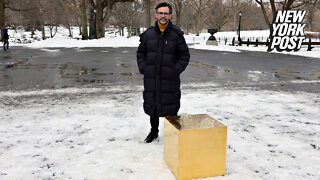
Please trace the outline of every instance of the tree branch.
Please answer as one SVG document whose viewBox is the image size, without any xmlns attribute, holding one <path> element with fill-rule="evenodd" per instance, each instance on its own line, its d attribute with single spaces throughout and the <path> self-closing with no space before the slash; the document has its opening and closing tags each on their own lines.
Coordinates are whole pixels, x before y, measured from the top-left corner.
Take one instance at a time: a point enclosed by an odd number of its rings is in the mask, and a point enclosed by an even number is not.
<svg viewBox="0 0 320 180">
<path fill-rule="evenodd" d="M 262 0 L 260 0 L 261 4 L 261 8 L 265 19 L 265 21 L 268 27 L 270 24 L 270 22 L 268 17 L 263 3 Z"/>
<path fill-rule="evenodd" d="M 302 6 L 306 4 L 306 2 L 302 2 L 302 3 L 291 7 L 290 9 L 294 9 Z"/>
<path fill-rule="evenodd" d="M 16 8 L 9 6 L 5 6 L 5 8 L 7 8 L 13 11 L 24 11 L 30 13 L 33 11 L 31 10 L 35 10 L 39 8 L 32 8 L 24 9 Z"/>
<path fill-rule="evenodd" d="M 96 9 L 96 5 L 93 0 L 88 0 L 88 1 L 93 8 Z"/>
<path fill-rule="evenodd" d="M 282 10 L 284 10 L 286 3 L 287 5 L 287 0 L 283 1 L 285 2 L 280 2 L 278 3 L 282 4 Z"/>
<path fill-rule="evenodd" d="M 273 17 L 276 13 L 275 1 L 274 0 L 270 0 L 270 3 L 272 10 Z"/>
<path fill-rule="evenodd" d="M 284 4 L 284 10 L 289 10 L 294 1 L 295 0 L 288 0 L 287 4 Z"/>
<path fill-rule="evenodd" d="M 261 2 L 259 0 L 255 0 L 256 4 L 257 2 L 261 7 Z"/>
</svg>

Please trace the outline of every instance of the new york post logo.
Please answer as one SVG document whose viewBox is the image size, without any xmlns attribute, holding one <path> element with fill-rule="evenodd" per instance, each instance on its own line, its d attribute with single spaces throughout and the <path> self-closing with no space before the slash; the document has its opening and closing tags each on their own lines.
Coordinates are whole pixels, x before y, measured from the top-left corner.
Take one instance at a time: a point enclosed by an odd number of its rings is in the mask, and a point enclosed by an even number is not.
<svg viewBox="0 0 320 180">
<path fill-rule="evenodd" d="M 268 46 L 268 52 L 272 51 L 274 48 L 278 51 L 296 51 L 300 50 L 302 43 L 305 38 L 304 32 L 304 28 L 307 24 L 302 24 L 303 19 L 307 11 L 303 10 L 297 10 L 299 11 L 291 10 L 284 10 L 282 11 L 277 11 L 277 12 L 272 24 L 270 26 L 270 42 Z"/>
</svg>

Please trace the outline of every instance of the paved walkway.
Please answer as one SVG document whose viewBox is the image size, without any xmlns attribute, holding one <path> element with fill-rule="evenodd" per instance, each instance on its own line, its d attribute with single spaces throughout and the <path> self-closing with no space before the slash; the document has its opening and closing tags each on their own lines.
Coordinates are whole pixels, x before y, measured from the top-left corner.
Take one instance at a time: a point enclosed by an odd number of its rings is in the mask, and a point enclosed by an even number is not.
<svg viewBox="0 0 320 180">
<path fill-rule="evenodd" d="M 136 62 L 136 48 L 63 48 L 33 49 L 21 47 L 12 47 L 9 52 L 0 52 L 0 91 L 17 90 L 27 90 L 61 88 L 66 87 L 103 85 L 113 83 L 126 83 L 141 84 L 143 76 L 138 73 Z M 182 83 L 209 82 L 214 82 L 222 86 L 255 86 L 263 89 L 320 92 L 319 88 L 320 82 L 320 60 L 306 57 L 260 52 L 243 52 L 239 53 L 229 52 L 210 51 L 190 49 L 191 57 L 190 63 L 186 71 L 182 75 Z"/>
</svg>

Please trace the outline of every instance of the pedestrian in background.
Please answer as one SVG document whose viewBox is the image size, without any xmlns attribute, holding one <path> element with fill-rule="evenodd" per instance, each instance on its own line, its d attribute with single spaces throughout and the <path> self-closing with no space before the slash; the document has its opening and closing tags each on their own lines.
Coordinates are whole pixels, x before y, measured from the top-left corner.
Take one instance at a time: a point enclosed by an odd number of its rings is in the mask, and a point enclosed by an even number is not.
<svg viewBox="0 0 320 180">
<path fill-rule="evenodd" d="M 147 29 L 144 33 L 140 35 L 140 44 L 137 53 L 137 62 L 140 73 L 144 75 L 144 88 L 143 97 L 144 101 L 143 106 L 145 113 L 150 116 L 151 131 L 146 138 L 144 142 L 149 143 L 156 139 L 158 136 L 159 117 L 170 116 L 176 116 L 180 108 L 180 100 L 181 96 L 180 85 L 180 75 L 188 65 L 190 57 L 188 46 L 186 44 L 182 31 L 170 21 L 172 17 L 172 6 L 169 4 L 164 2 L 157 5 L 155 9 L 156 10 L 155 15 L 156 20 L 155 25 Z"/>
<path fill-rule="evenodd" d="M 8 26 L 4 26 L 6 27 L 2 30 L 3 34 L 3 47 L 4 51 L 7 51 L 9 48 L 9 39 L 8 30 Z"/>
</svg>

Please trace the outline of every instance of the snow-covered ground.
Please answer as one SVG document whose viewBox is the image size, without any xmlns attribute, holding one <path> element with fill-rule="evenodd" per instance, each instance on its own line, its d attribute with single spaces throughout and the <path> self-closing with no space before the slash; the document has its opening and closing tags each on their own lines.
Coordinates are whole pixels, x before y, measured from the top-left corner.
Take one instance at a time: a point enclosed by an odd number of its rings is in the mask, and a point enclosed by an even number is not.
<svg viewBox="0 0 320 180">
<path fill-rule="evenodd" d="M 30 38 L 30 32 L 25 32 L 21 30 L 14 31 L 10 29 L 9 33 L 11 38 L 10 41 L 12 46 L 21 46 L 21 45 L 33 48 L 65 47 L 137 47 L 139 44 L 139 37 L 135 36 L 128 38 L 119 36 L 119 34 L 111 32 L 107 33 L 105 38 L 99 39 L 90 40 L 82 41 L 79 32 L 78 28 L 73 28 L 73 38 L 69 38 L 69 32 L 66 28 L 59 27 L 57 33 L 54 38 L 49 38 L 45 40 L 41 40 L 41 32 L 37 31 L 33 39 Z M 198 36 L 193 35 L 195 34 L 185 35 L 186 42 L 188 43 L 190 48 L 199 49 L 209 50 L 224 51 L 236 52 L 247 51 L 256 51 L 267 52 L 267 46 L 252 47 L 254 46 L 247 47 L 246 45 L 240 46 L 231 46 L 229 45 L 232 38 L 237 36 L 235 32 L 219 32 L 214 35 L 218 40 L 220 37 L 220 42 L 219 46 L 214 46 L 206 45 L 206 42 L 210 35 L 209 33 L 203 33 Z M 278 52 L 274 50 L 270 53 L 281 53 L 302 56 L 312 57 L 316 58 L 320 58 L 320 46 L 316 46 L 312 51 L 306 51 L 308 47 L 303 46 L 300 51 L 296 52 Z M 257 38 L 260 40 L 266 41 L 266 40 L 269 35 L 269 30 L 264 30 L 262 31 L 241 31 L 241 35 L 243 39 L 252 38 Z M 228 42 L 225 46 L 224 39 L 228 37 Z M 47 28 L 46 35 L 49 36 L 49 31 Z"/>
<path fill-rule="evenodd" d="M 85 87 L 24 91 L 0 91 L 0 179 L 91 179 L 148 180 L 152 179 L 165 180 L 174 180 L 175 178 L 163 160 L 163 118 L 160 123 L 160 137 L 158 142 L 147 144 L 142 142 L 149 131 L 149 121 L 148 116 L 144 114 L 142 107 L 142 87 L 134 84 L 107 84 L 92 88 Z M 251 180 L 260 179 L 298 179 L 319 180 L 320 176 L 320 105 L 320 95 L 315 93 L 259 90 L 252 88 L 221 87 L 217 84 L 209 83 L 188 83 L 182 85 L 182 95 L 180 115 L 206 113 L 228 126 L 227 163 L 226 175 L 207 179 L 218 179 L 227 180 L 236 179 Z M 135 47 L 139 45 L 139 39 L 135 37 L 130 38 L 120 37 L 110 34 L 103 39 L 83 41 L 67 37 L 69 33 L 64 29 L 60 29 L 56 36 L 43 41 L 30 39 L 30 33 L 10 31 L 12 45 L 36 48 L 63 47 Z M 254 47 L 221 45 L 217 47 L 203 45 L 209 34 L 203 33 L 200 38 L 193 35 L 184 36 L 189 44 L 198 38 L 198 44 L 189 47 L 205 49 L 240 52 L 241 50 L 266 51 L 266 47 Z M 300 51 L 295 54 L 320 58 L 320 48 L 315 48 L 312 52 Z M 217 37 L 233 36 L 231 32 L 217 33 Z M 22 42 L 31 41 L 26 44 L 14 43 L 19 37 Z M 41 37 L 38 31 L 35 39 Z M 79 34 L 75 28 L 73 35 Z"/>
<path fill-rule="evenodd" d="M 124 85 L 89 88 L 73 88 L 54 90 L 44 90 L 24 92 L 0 92 L 0 179 L 102 179 L 171 180 L 175 179 L 163 160 L 163 118 L 160 122 L 160 137 L 158 142 L 148 144 L 142 143 L 149 130 L 149 121 L 148 116 L 144 114 L 142 107 L 142 86 Z M 182 106 L 179 114 L 191 114 L 206 113 L 219 120 L 228 126 L 227 159 L 226 175 L 209 179 L 244 179 L 299 179 L 318 180 L 320 176 L 320 120 L 319 94 L 292 92 L 258 91 L 251 89 L 220 89 L 214 84 L 206 84 L 185 84 L 182 88 Z"/>
</svg>

